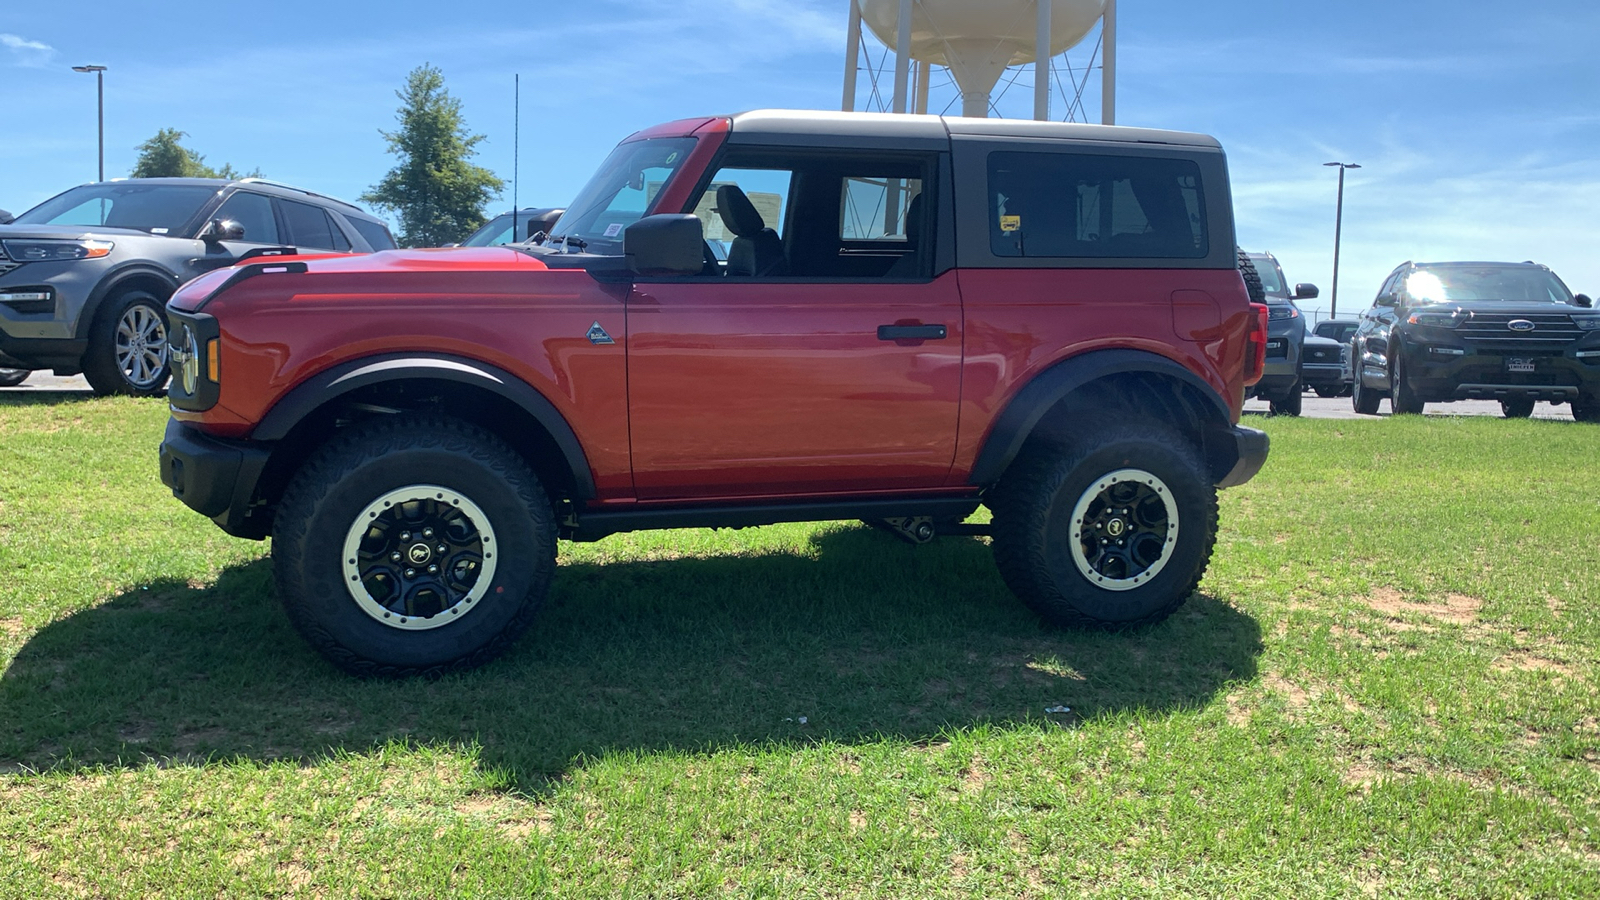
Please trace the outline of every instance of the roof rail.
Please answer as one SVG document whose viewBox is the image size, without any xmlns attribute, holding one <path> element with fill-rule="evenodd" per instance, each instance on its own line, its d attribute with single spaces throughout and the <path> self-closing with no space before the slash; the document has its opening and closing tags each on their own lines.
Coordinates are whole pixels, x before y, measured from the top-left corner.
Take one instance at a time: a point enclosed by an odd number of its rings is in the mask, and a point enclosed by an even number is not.
<svg viewBox="0 0 1600 900">
<path fill-rule="evenodd" d="M 292 185 L 259 177 L 244 177 L 236 180 L 240 183 L 249 183 L 266 185 L 319 198 L 353 209 L 359 212 L 364 212 L 361 208 L 347 201 Z"/>
</svg>

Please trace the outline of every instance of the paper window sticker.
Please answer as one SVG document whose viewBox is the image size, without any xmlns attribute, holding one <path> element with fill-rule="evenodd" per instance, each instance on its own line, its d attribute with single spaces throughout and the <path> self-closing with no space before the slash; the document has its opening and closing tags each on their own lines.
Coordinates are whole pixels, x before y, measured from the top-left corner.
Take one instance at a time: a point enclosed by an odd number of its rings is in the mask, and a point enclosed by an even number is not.
<svg viewBox="0 0 1600 900">
<path fill-rule="evenodd" d="M 604 236 L 609 237 L 614 237 L 621 233 L 623 229 L 622 223 L 612 223 L 608 225 L 604 231 Z"/>
<path fill-rule="evenodd" d="M 1021 230 L 1021 215 L 1003 215 L 1000 219 L 1000 225 L 1002 232 L 1013 232 Z"/>
</svg>

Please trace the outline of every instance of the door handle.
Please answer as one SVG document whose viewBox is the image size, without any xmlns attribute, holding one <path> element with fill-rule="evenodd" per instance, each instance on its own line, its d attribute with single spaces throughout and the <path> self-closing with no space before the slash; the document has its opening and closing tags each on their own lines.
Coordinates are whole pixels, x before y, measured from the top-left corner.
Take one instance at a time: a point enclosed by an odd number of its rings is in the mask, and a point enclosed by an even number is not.
<svg viewBox="0 0 1600 900">
<path fill-rule="evenodd" d="M 878 339 L 884 341 L 945 339 L 948 335 L 946 326 L 942 325 L 897 325 L 880 325 L 877 329 Z"/>
</svg>

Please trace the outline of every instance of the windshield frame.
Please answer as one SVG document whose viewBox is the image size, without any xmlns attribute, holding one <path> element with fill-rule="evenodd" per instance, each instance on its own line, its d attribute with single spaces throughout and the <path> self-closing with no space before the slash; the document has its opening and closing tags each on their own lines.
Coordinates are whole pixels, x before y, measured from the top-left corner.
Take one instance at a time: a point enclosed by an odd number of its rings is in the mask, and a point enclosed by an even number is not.
<svg viewBox="0 0 1600 900">
<path fill-rule="evenodd" d="M 72 188 L 44 201 L 16 217 L 12 224 L 72 228 L 129 230 L 170 237 L 191 238 L 205 220 L 205 212 L 215 204 L 224 192 L 225 184 L 157 184 L 142 180 L 128 180 L 90 183 Z M 116 195 L 151 191 L 176 191 L 204 193 L 204 198 L 194 205 L 186 220 L 163 223 L 117 224 L 56 223 L 48 220 L 64 215 L 103 194 L 108 197 Z"/>
<path fill-rule="evenodd" d="M 648 190 L 653 184 L 655 191 L 635 220 L 658 213 L 700 141 L 694 136 L 673 136 L 625 141 L 617 146 L 580 191 L 552 228 L 547 245 L 561 244 L 565 238 L 575 247 L 596 255 L 620 255 L 626 223 L 620 222 L 616 213 L 631 214 L 631 211 L 612 210 L 612 205 L 624 189 L 639 181 L 640 186 L 632 190 Z M 657 184 L 655 179 L 642 180 L 646 169 L 670 168 Z M 612 220 L 597 228 L 598 221 L 608 213 L 613 213 Z M 622 225 L 611 234 L 611 225 Z M 660 161 L 655 165 L 643 165 L 651 161 Z"/>
</svg>

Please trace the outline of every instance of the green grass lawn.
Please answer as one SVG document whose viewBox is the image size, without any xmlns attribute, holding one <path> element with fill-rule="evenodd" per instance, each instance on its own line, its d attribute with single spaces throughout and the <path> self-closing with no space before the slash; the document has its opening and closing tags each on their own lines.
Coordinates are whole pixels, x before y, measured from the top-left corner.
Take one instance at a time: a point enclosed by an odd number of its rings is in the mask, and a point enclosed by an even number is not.
<svg viewBox="0 0 1600 900">
<path fill-rule="evenodd" d="M 364 682 L 340 674 L 300 642 L 274 600 L 265 544 L 233 540 L 171 498 L 156 477 L 162 403 L 0 392 L 0 896 L 1007 897 L 1600 896 L 1600 428 L 1572 423 L 1411 417 L 1364 421 L 1252 420 L 1272 433 L 1273 457 L 1256 481 L 1223 494 L 1221 535 L 1203 590 L 1165 624 L 1122 636 L 1046 630 L 1003 588 L 983 540 L 950 538 L 915 548 L 854 523 L 621 535 L 593 545 L 564 544 L 550 606 L 511 654 L 481 670 L 434 681 Z"/>
</svg>

